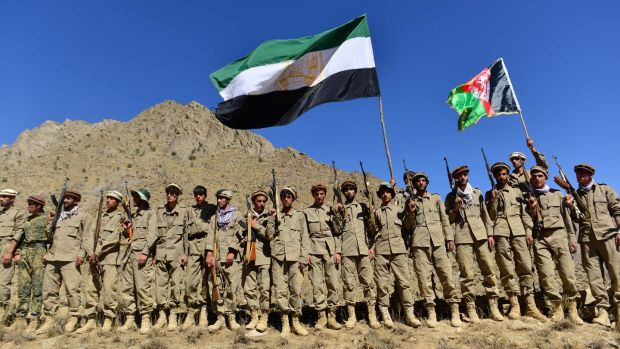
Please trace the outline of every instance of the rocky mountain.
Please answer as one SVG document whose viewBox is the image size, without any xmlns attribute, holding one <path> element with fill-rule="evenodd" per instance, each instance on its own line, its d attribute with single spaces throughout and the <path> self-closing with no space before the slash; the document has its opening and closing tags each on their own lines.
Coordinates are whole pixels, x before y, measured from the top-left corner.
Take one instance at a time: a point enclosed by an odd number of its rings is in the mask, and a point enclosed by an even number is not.
<svg viewBox="0 0 620 349">
<path fill-rule="evenodd" d="M 153 204 L 159 205 L 164 202 L 164 185 L 170 182 L 178 183 L 184 190 L 182 203 L 193 204 L 191 191 L 195 185 L 201 184 L 208 188 L 208 201 L 215 202 L 214 194 L 220 187 L 233 190 L 233 203 L 245 207 L 245 195 L 258 188 L 267 188 L 271 180 L 271 168 L 276 170 L 279 184 L 292 185 L 299 190 L 301 206 L 311 204 L 310 186 L 319 180 L 329 185 L 333 182 L 333 174 L 328 165 L 320 163 L 292 148 L 276 148 L 266 139 L 250 131 L 234 130 L 222 125 L 209 109 L 195 102 L 183 105 L 173 101 L 165 101 L 146 110 L 127 122 L 107 120 L 92 124 L 83 121 L 67 120 L 62 123 L 47 121 L 35 129 L 24 131 L 13 145 L 1 145 L 0 150 L 0 187 L 14 188 L 21 193 L 18 201 L 23 205 L 26 196 L 35 193 L 59 193 L 65 176 L 69 178 L 69 187 L 79 190 L 84 196 L 84 204 L 91 208 L 97 205 L 99 192 L 114 189 L 123 192 L 126 180 L 130 189 L 144 187 L 151 191 Z M 361 185 L 361 173 L 339 172 L 339 180 L 353 178 Z M 379 180 L 373 177 L 371 181 L 375 186 Z"/>
</svg>

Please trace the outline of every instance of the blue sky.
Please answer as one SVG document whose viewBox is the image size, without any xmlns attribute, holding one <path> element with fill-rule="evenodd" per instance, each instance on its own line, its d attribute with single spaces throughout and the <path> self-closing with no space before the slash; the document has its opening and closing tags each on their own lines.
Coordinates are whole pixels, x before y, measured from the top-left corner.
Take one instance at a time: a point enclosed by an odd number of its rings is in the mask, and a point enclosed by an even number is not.
<svg viewBox="0 0 620 349">
<path fill-rule="evenodd" d="M 484 189 L 489 188 L 479 148 L 485 147 L 491 162 L 503 160 L 514 150 L 526 151 L 524 133 L 517 115 L 486 119 L 461 133 L 457 133 L 457 114 L 444 103 L 451 89 L 469 79 L 500 56 L 505 59 L 529 129 L 540 151 L 548 155 L 556 154 L 567 171 L 577 162 L 591 162 L 597 169 L 596 179 L 619 188 L 617 145 L 617 83 L 620 79 L 620 20 L 620 2 L 614 1 L 323 1 L 303 2 L 285 1 L 74 1 L 5 1 L 0 4 L 0 108 L 0 144 L 12 144 L 20 132 L 49 120 L 79 119 L 94 122 L 107 118 L 128 120 L 146 108 L 169 98 L 184 103 L 194 100 L 213 108 L 222 100 L 208 80 L 209 73 L 246 54 L 264 40 L 312 35 L 338 25 L 367 12 L 382 93 L 389 141 L 397 179 L 401 177 L 403 157 L 410 167 L 430 174 L 430 190 L 444 194 L 448 191 L 443 158 L 447 156 L 452 167 L 466 163 L 472 168 L 471 182 Z M 338 166 L 348 170 L 358 170 L 358 160 L 364 160 L 367 170 L 387 179 L 388 173 L 379 123 L 377 97 L 319 106 L 288 126 L 256 131 L 278 146 L 292 146 L 322 162 L 336 161 Z"/>
</svg>

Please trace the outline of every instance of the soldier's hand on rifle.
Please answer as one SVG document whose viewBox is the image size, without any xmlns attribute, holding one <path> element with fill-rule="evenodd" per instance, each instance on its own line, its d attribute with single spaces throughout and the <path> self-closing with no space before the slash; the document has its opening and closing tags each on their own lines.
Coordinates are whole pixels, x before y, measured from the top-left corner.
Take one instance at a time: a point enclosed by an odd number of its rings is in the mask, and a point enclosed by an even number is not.
<svg viewBox="0 0 620 349">
<path fill-rule="evenodd" d="M 308 265 L 311 265 L 312 263 L 312 256 L 310 255 L 308 255 L 307 262 Z"/>
<path fill-rule="evenodd" d="M 275 208 L 271 208 L 270 211 L 270 216 L 274 216 L 276 215 L 276 211 Z"/>
<path fill-rule="evenodd" d="M 205 258 L 205 262 L 208 268 L 210 268 L 214 266 L 214 257 L 212 251 L 208 251 L 206 256 Z"/>
<path fill-rule="evenodd" d="M 123 225 L 124 229 L 128 230 L 132 225 L 131 221 L 129 219 L 125 219 L 123 222 Z"/>
<path fill-rule="evenodd" d="M 526 138 L 526 144 L 527 146 L 531 151 L 535 151 L 534 146 L 534 141 L 531 137 L 527 137 L 529 138 Z"/>
<path fill-rule="evenodd" d="M 47 253 L 46 253 L 42 256 L 42 260 L 43 264 L 46 264 L 47 262 Z"/>
<path fill-rule="evenodd" d="M 152 266 L 156 265 L 157 261 L 156 255 L 153 255 L 152 259 L 151 260 L 151 264 Z"/>
<path fill-rule="evenodd" d="M 48 223 L 51 223 L 55 215 L 55 212 L 48 212 Z"/>
<path fill-rule="evenodd" d="M 226 258 L 226 266 L 231 266 L 234 260 L 235 254 L 232 252 L 228 252 Z"/>
<path fill-rule="evenodd" d="M 12 264 L 13 258 L 13 254 L 11 253 L 5 253 L 3 257 L 3 266 L 6 268 L 10 267 Z"/>
<path fill-rule="evenodd" d="M 89 264 L 94 265 L 98 263 L 98 259 L 96 255 L 97 254 L 95 254 L 88 256 L 88 260 Z"/>
<path fill-rule="evenodd" d="M 251 227 L 255 229 L 258 229 L 258 225 L 256 217 L 255 219 L 254 217 L 251 221 Z"/>
<path fill-rule="evenodd" d="M 462 201 L 461 197 L 457 196 L 454 203 L 455 204 L 454 209 L 454 211 L 459 211 L 462 205 Z"/>
<path fill-rule="evenodd" d="M 341 262 L 341 255 L 340 253 L 336 253 L 333 257 L 335 265 L 336 264 L 340 264 Z"/>
<path fill-rule="evenodd" d="M 488 240 L 488 245 L 490 249 L 493 249 L 495 245 L 495 243 L 494 236 L 489 236 L 487 240 Z"/>
<path fill-rule="evenodd" d="M 142 267 L 143 266 L 145 265 L 148 259 L 148 256 L 145 254 L 140 254 L 138 257 L 138 265 Z"/>
<path fill-rule="evenodd" d="M 568 194 L 567 194 L 564 199 L 565 204 L 568 208 L 572 210 L 574 207 L 574 198 L 572 195 Z"/>
<path fill-rule="evenodd" d="M 573 254 L 577 252 L 578 245 L 577 242 L 569 242 L 569 249 L 572 254 L 573 252 Z"/>
<path fill-rule="evenodd" d="M 187 266 L 188 262 L 188 256 L 186 255 L 182 255 L 180 258 L 181 265 L 183 266 Z"/>
<path fill-rule="evenodd" d="M 395 177 L 391 177 L 389 182 L 393 189 L 395 187 L 396 183 L 396 181 Z"/>
<path fill-rule="evenodd" d="M 13 258 L 13 261 L 15 265 L 19 265 L 21 258 L 21 254 L 18 252 L 16 252 Z"/>
<path fill-rule="evenodd" d="M 371 260 L 375 258 L 376 252 L 374 248 L 370 248 L 368 252 L 369 253 L 369 257 Z"/>
<path fill-rule="evenodd" d="M 448 240 L 447 243 L 447 248 L 448 252 L 453 252 L 455 249 L 455 245 L 454 241 L 450 240 Z"/>
<path fill-rule="evenodd" d="M 496 188 L 494 188 L 491 190 L 491 194 L 492 200 L 497 200 L 499 194 Z"/>
<path fill-rule="evenodd" d="M 526 237 L 527 244 L 528 246 L 532 246 L 534 244 L 534 240 L 532 235 L 530 234 L 529 233 Z"/>
<path fill-rule="evenodd" d="M 77 256 L 75 260 L 75 264 L 77 268 L 78 267 L 83 264 L 84 258 L 81 256 Z"/>
<path fill-rule="evenodd" d="M 417 207 L 415 200 L 409 199 L 407 199 L 407 206 L 410 212 L 413 213 L 416 211 Z"/>
<path fill-rule="evenodd" d="M 539 208 L 539 204 L 537 199 L 533 197 L 530 197 L 528 201 L 529 201 L 529 205 L 532 210 L 533 211 L 537 211 Z"/>
<path fill-rule="evenodd" d="M 337 204 L 336 202 L 335 209 L 337 212 L 341 212 L 343 211 L 343 207 L 342 203 L 338 202 Z"/>
</svg>

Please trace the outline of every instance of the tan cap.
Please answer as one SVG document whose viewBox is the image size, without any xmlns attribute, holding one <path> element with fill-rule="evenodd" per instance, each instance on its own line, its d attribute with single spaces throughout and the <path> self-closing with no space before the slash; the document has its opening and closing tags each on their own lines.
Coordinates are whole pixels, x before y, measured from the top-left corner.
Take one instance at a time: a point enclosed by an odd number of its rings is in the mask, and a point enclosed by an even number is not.
<svg viewBox="0 0 620 349">
<path fill-rule="evenodd" d="M 510 166 L 503 162 L 495 162 L 491 167 L 491 172 L 494 174 L 502 169 L 507 169 L 505 170 L 510 171 Z"/>
<path fill-rule="evenodd" d="M 544 167 L 536 165 L 537 166 L 533 166 L 530 170 L 530 173 L 537 172 L 544 173 L 542 174 L 546 177 L 544 178 L 548 178 L 548 174 L 547 170 Z"/>
<path fill-rule="evenodd" d="M 177 184 L 175 183 L 171 183 L 167 185 L 166 184 L 165 191 L 166 193 L 170 191 L 171 190 L 176 189 L 179 193 L 179 195 L 183 194 L 181 187 Z"/>
<path fill-rule="evenodd" d="M 224 197 L 228 199 L 232 199 L 232 192 L 228 189 L 221 189 L 217 191 L 215 195 L 217 199 L 219 197 Z"/>
<path fill-rule="evenodd" d="M 509 157 L 509 160 L 516 157 L 521 158 L 524 160 L 528 160 L 527 159 L 524 153 L 517 151 L 513 152 L 512 152 Z"/>
<path fill-rule="evenodd" d="M 15 197 L 19 194 L 18 193 L 16 190 L 10 189 L 6 188 L 8 189 L 4 189 L 0 190 L 0 196 L 6 196 Z"/>
<path fill-rule="evenodd" d="M 295 199 L 297 199 L 297 194 L 296 190 L 292 187 L 283 187 L 280 191 L 280 196 L 281 196 L 285 193 L 289 193 L 294 196 L 292 197 Z"/>
<path fill-rule="evenodd" d="M 33 202 L 42 206 L 45 206 L 46 202 L 46 200 L 44 196 L 40 195 L 32 195 L 27 197 L 27 202 Z"/>
<path fill-rule="evenodd" d="M 578 164 L 574 166 L 574 171 L 577 172 L 578 170 L 582 170 L 591 173 L 592 175 L 595 174 L 595 170 L 593 166 L 589 164 L 583 163 L 582 164 Z"/>
<path fill-rule="evenodd" d="M 269 199 L 269 196 L 266 191 L 262 190 L 257 190 L 251 194 L 251 200 L 254 200 L 255 197 L 260 196 L 265 196 L 265 198 Z"/>
<path fill-rule="evenodd" d="M 459 174 L 464 172 L 469 173 L 470 171 L 467 165 L 463 165 L 454 169 L 451 175 L 453 176 L 451 177 L 455 177 Z"/>
<path fill-rule="evenodd" d="M 394 189 L 390 183 L 388 182 L 382 182 L 379 186 L 379 187 L 376 193 L 378 197 L 380 197 L 380 193 L 384 187 L 385 188 L 388 189 L 392 194 L 392 198 L 396 197 L 395 196 L 395 192 Z"/>
<path fill-rule="evenodd" d="M 426 173 L 422 172 L 419 172 L 415 173 L 412 179 L 413 183 L 414 182 L 419 178 L 424 177 L 428 183 L 430 182 L 429 178 Z"/>
<path fill-rule="evenodd" d="M 327 186 L 325 184 L 321 183 L 317 183 L 311 187 L 311 193 L 313 193 L 318 190 L 322 190 L 326 192 L 327 192 Z"/>
<path fill-rule="evenodd" d="M 347 186 L 349 186 L 353 187 L 356 192 L 358 190 L 357 186 L 355 182 L 350 180 L 345 180 L 341 185 L 341 190 L 344 191 Z"/>
<path fill-rule="evenodd" d="M 77 190 L 73 189 L 69 189 L 67 190 L 66 190 L 64 195 L 65 197 L 69 197 L 74 199 L 77 201 L 81 201 L 81 195 Z M 64 200 L 64 197 L 63 198 Z"/>
<path fill-rule="evenodd" d="M 106 193 L 106 197 L 110 197 L 115 199 L 120 202 L 123 202 L 123 198 L 121 193 L 118 191 L 109 191 Z"/>
</svg>

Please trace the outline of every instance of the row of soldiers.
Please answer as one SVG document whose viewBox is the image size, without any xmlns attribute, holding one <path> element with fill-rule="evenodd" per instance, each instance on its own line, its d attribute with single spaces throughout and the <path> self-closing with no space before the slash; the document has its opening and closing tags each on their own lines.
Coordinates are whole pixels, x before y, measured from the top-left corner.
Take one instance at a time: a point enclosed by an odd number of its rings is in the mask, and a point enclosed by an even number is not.
<svg viewBox="0 0 620 349">
<path fill-rule="evenodd" d="M 273 193 L 261 189 L 251 194 L 248 218 L 231 204 L 232 192 L 224 188 L 216 192 L 216 205 L 206 202 L 207 190 L 199 185 L 193 191 L 196 204 L 190 207 L 180 204 L 181 187 L 173 182 L 165 187 L 166 203 L 151 209 L 149 192 L 145 189 L 130 191 L 136 210 L 129 215 L 121 207 L 126 200 L 119 191 L 106 192 L 105 206 L 96 219 L 80 207 L 81 195 L 75 189 L 64 192 L 60 218 L 44 214 L 45 198 L 36 194 L 27 198 L 27 214 L 15 206 L 16 190 L 0 190 L 0 236 L 4 262 L 0 274 L 0 314 L 3 319 L 8 305 L 14 265 L 18 265 L 18 303 L 10 329 L 25 328 L 40 335 L 49 332 L 60 304 L 60 287 L 66 292 L 69 319 L 64 331 L 82 333 L 97 329 L 98 310 L 103 313 L 102 331 L 110 331 L 116 319 L 124 319 L 118 330 L 147 332 L 153 327 L 173 330 L 198 325 L 214 332 L 226 326 L 233 330 L 240 328 L 236 318 L 240 305 L 247 304 L 251 317 L 245 328 L 266 331 L 269 311 L 279 312 L 282 322 L 281 336 L 308 334 L 301 322 L 303 279 L 308 275 L 311 282 L 314 307 L 319 315 L 314 327 L 340 329 L 335 310 L 343 303 L 339 291 L 342 282 L 347 313 L 346 328 L 356 326 L 355 287 L 361 284 L 370 328 L 393 327 L 389 306 L 391 293 L 398 292 L 407 325 L 416 327 L 422 324 L 415 312 L 411 281 L 415 272 L 426 310 L 426 326 L 437 327 L 433 286 L 433 271 L 439 278 L 445 299 L 451 308 L 451 326 L 462 326 L 459 305 L 463 300 L 467 321 L 480 322 L 475 303 L 476 269 L 480 269 L 491 320 L 500 321 L 528 316 L 547 321 L 534 300 L 534 263 L 553 320 L 569 319 L 578 324 L 583 323 L 577 309 L 578 292 L 572 255 L 579 247 L 597 312 L 592 322 L 611 327 L 608 311 L 612 308 L 603 280 L 603 269 L 608 269 L 617 320 L 620 316 L 620 289 L 618 282 L 620 263 L 620 200 L 612 187 L 594 181 L 595 168 L 585 163 L 574 166 L 579 187 L 577 197 L 549 188 L 547 160 L 527 141 L 538 164 L 527 171 L 524 166 L 526 155 L 517 151 L 509 156 L 514 168 L 500 161 L 489 168 L 497 184 L 484 194 L 468 182 L 469 168 L 461 165 L 451 172 L 456 185 L 443 201 L 439 195 L 428 191 L 429 178 L 424 172 L 406 172 L 407 191 L 397 188 L 394 178 L 381 184 L 377 191 L 378 205 L 367 205 L 357 200 L 358 187 L 354 181 L 344 181 L 340 187 L 346 199 L 331 206 L 326 203 L 327 186 L 319 183 L 311 187 L 314 204 L 301 210 L 294 205 L 299 193 L 288 185 Z M 460 274 L 460 294 L 454 281 L 449 254 L 455 252 Z M 501 286 L 509 298 L 510 310 L 504 315 L 497 305 Z M 207 306 L 217 313 L 216 322 L 208 325 Z M 280 202 L 278 209 L 267 209 L 269 199 Z M 576 200 L 585 204 L 586 216 L 579 209 Z M 518 297 L 524 297 L 525 308 L 522 313 Z M 533 195 L 526 194 L 523 184 L 529 184 Z M 561 285 L 554 278 L 558 271 Z"/>
</svg>

